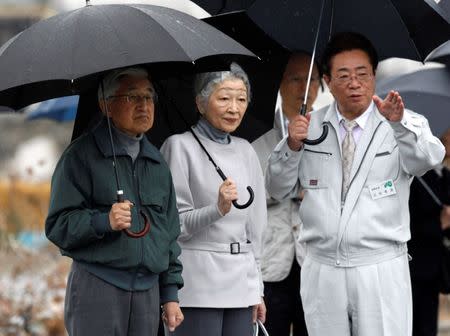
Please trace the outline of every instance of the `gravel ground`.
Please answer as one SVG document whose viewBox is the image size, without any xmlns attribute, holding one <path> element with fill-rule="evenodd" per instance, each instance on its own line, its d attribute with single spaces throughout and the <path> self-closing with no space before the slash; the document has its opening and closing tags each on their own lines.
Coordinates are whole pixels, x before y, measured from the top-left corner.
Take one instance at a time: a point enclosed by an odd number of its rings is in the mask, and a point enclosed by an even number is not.
<svg viewBox="0 0 450 336">
<path fill-rule="evenodd" d="M 27 250 L 15 244 L 9 245 L 6 249 L 3 243 L 0 252 L 0 265 L 2 265 L 0 273 L 0 336 L 66 336 L 63 321 L 63 307 L 67 274 L 70 266 L 69 259 L 61 257 L 55 247 L 49 246 L 36 251 Z"/>
</svg>

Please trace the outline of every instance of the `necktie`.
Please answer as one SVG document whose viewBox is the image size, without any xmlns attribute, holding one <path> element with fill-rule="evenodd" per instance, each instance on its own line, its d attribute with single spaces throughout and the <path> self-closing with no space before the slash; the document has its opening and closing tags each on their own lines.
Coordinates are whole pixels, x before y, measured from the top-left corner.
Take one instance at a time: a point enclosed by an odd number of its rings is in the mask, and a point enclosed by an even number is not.
<svg viewBox="0 0 450 336">
<path fill-rule="evenodd" d="M 355 141 L 353 135 L 353 128 L 357 125 L 356 121 L 352 120 L 353 121 L 348 121 L 344 119 L 343 121 L 343 125 L 346 131 L 346 133 L 342 145 L 342 165 L 343 171 L 342 194 L 342 200 L 345 200 L 347 192 L 349 187 L 350 181 L 350 175 L 356 146 Z"/>
</svg>

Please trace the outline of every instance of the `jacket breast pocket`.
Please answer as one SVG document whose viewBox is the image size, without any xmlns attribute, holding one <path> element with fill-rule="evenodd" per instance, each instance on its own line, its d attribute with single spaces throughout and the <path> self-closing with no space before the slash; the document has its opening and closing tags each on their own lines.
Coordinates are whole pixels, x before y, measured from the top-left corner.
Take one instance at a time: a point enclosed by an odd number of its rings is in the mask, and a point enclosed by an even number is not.
<svg viewBox="0 0 450 336">
<path fill-rule="evenodd" d="M 333 154 L 328 152 L 322 151 L 317 151 L 306 148 L 303 152 L 299 168 L 299 174 L 301 185 L 304 189 L 316 189 L 327 188 L 329 184 L 327 173 L 327 169 L 332 169 L 330 166 L 332 155 Z"/>
<path fill-rule="evenodd" d="M 167 206 L 166 196 L 162 194 L 154 194 L 142 192 L 141 191 L 140 196 L 142 205 L 145 210 L 151 217 L 155 224 L 161 227 L 166 227 L 167 218 L 166 214 Z"/>
<path fill-rule="evenodd" d="M 397 141 L 393 140 L 393 141 L 383 143 L 378 149 L 375 155 L 368 177 L 368 183 L 376 183 L 391 179 L 394 181 L 398 178 L 400 169 L 400 158 Z"/>
</svg>

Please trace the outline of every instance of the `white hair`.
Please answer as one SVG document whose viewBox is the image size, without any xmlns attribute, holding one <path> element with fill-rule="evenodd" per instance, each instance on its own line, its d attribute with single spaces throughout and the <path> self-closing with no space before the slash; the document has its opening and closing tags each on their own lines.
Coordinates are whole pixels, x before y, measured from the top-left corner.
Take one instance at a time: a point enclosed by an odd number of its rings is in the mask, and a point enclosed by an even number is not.
<svg viewBox="0 0 450 336">
<path fill-rule="evenodd" d="M 103 84 L 103 88 L 104 96 L 102 93 L 102 86 L 100 82 L 98 89 L 98 100 L 99 102 L 103 100 L 103 96 L 106 99 L 114 95 L 120 86 L 120 81 L 123 76 L 132 76 L 142 78 L 148 78 L 149 75 L 146 69 L 139 67 L 131 67 L 127 68 L 123 68 L 114 70 L 106 74 L 106 76 L 102 80 Z"/>
<path fill-rule="evenodd" d="M 201 104 L 206 105 L 217 84 L 221 83 L 226 80 L 233 79 L 239 79 L 243 81 L 247 89 L 248 103 L 251 99 L 251 88 L 248 76 L 242 68 L 238 64 L 233 62 L 230 66 L 230 71 L 222 71 L 201 73 L 196 76 L 194 85 L 195 95 L 197 97 L 200 99 Z"/>
</svg>

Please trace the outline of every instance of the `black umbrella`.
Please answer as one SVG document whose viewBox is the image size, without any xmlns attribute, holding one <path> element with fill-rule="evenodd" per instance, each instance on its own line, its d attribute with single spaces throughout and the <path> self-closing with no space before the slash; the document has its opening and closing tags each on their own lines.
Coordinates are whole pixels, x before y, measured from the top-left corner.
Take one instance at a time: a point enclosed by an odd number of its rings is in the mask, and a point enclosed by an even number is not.
<svg viewBox="0 0 450 336">
<path fill-rule="evenodd" d="M 435 49 L 427 56 L 425 60 L 426 62 L 430 61 L 443 63 L 449 65 L 450 67 L 450 40 L 447 41 Z"/>
<path fill-rule="evenodd" d="M 110 5 L 90 6 L 87 0 L 87 6 L 70 12 L 66 12 L 37 23 L 14 37 L 0 48 L 0 104 L 17 109 L 35 102 L 62 96 L 91 92 L 88 96 L 92 98 L 100 76 L 106 71 L 117 68 L 135 65 L 145 65 L 149 68 L 153 77 L 161 77 L 182 71 L 204 70 L 227 66 L 232 59 L 254 57 L 251 52 L 221 32 L 201 21 L 184 13 L 169 8 L 147 5 Z M 111 145 L 114 159 L 113 163 L 116 175 L 118 202 L 124 198 L 119 184 L 115 161 L 115 152 L 110 129 Z M 125 231 L 131 237 L 141 237 L 149 231 L 149 220 L 143 214 L 145 221 L 145 227 L 140 233 Z"/>
<path fill-rule="evenodd" d="M 96 86 L 101 73 L 110 69 L 139 64 L 151 64 L 152 73 L 165 75 L 170 72 L 175 73 L 183 69 L 206 68 L 243 56 L 252 56 L 252 53 L 218 30 L 184 13 L 169 8 L 147 5 L 101 5 L 88 6 L 72 11 L 63 13 L 37 23 L 17 35 L 0 48 L 0 104 L 17 109 L 35 102 L 61 96 L 77 94 Z"/>
<path fill-rule="evenodd" d="M 251 50 L 261 58 L 266 65 L 266 67 L 271 69 L 273 82 L 272 85 L 276 85 L 276 90 L 271 90 L 273 97 L 275 98 L 282 75 L 290 53 L 289 50 L 273 39 L 250 18 L 247 11 L 237 11 L 229 13 L 213 16 L 203 19 L 205 21 L 224 32 Z M 304 139 L 305 144 L 313 145 L 321 143 L 326 137 L 328 133 L 328 126 L 324 124 L 322 136 L 314 140 Z M 307 97 L 305 93 L 305 99 L 300 111 L 304 116 L 307 111 L 307 107 L 306 103 Z M 313 63 L 311 63 L 306 90 L 308 92 L 310 83 L 310 79 L 313 67 Z M 307 49 L 297 48 L 292 51 L 304 51 L 308 53 Z M 312 59 L 314 59 L 315 51 L 312 54 Z"/>
<path fill-rule="evenodd" d="M 212 15 L 216 15 L 234 11 L 248 9 L 256 0 L 193 0 L 193 1 Z"/>
<path fill-rule="evenodd" d="M 443 134 L 450 126 L 450 70 L 447 66 L 440 68 L 429 68 L 416 71 L 398 76 L 387 78 L 377 83 L 376 91 L 378 95 L 384 96 L 388 94 L 390 90 L 397 90 L 401 95 L 405 104 L 405 107 L 425 116 L 429 120 L 430 127 L 434 134 L 439 135 Z"/>
<path fill-rule="evenodd" d="M 279 84 L 290 53 L 284 48 L 261 30 L 257 25 L 250 20 L 244 10 L 202 19 L 207 23 L 213 26 L 243 45 L 259 57 L 261 61 L 256 61 L 252 58 L 242 59 L 238 62 L 244 69 L 249 76 L 252 92 L 252 99 L 240 126 L 233 134 L 251 142 L 272 128 L 274 121 L 274 112 Z M 188 130 L 189 126 L 195 124 L 199 116 L 195 103 L 193 83 L 194 79 L 192 73 L 173 76 L 166 76 L 156 81 L 158 94 L 163 97 L 157 106 L 154 125 L 148 134 L 153 144 L 159 148 L 168 136 Z M 76 138 L 99 121 L 102 115 L 93 116 L 92 111 L 97 109 L 97 93 L 93 91 L 81 94 L 72 140 Z"/>
<path fill-rule="evenodd" d="M 265 32 L 285 48 L 292 51 L 303 50 L 311 53 L 314 61 L 316 53 L 320 55 L 324 49 L 330 37 L 335 33 L 345 31 L 354 31 L 363 34 L 373 42 L 381 59 L 392 57 L 400 57 L 423 61 L 426 55 L 438 45 L 449 39 L 450 35 L 450 16 L 446 8 L 439 6 L 432 0 L 386 0 L 372 1 L 350 0 L 343 1 L 325 0 L 286 0 L 279 2 L 271 0 L 257 0 L 247 11 L 247 16 Z M 240 39 L 237 34 L 231 35 L 246 46 L 248 40 L 251 45 L 252 34 L 245 36 L 245 30 L 240 30 Z M 327 132 L 327 125 L 323 125 L 323 134 L 317 140 L 305 140 L 309 144 L 317 144 L 325 139 Z M 304 115 L 307 109 L 306 98 L 300 112 Z M 232 31 L 236 31 L 235 24 L 230 20 L 228 24 Z M 311 63 L 307 86 L 308 91 L 312 69 Z M 224 26 L 223 21 L 218 27 Z M 214 17 L 207 20 L 213 21 Z"/>
<path fill-rule="evenodd" d="M 382 0 L 372 1 L 350 0 L 286 0 L 279 2 L 268 0 L 256 0 L 255 4 L 249 8 L 248 14 L 261 28 L 278 42 L 290 50 L 295 50 L 299 49 L 313 51 L 315 44 L 316 34 L 322 5 L 324 6 L 323 17 L 320 23 L 320 34 L 317 44 L 317 54 L 321 54 L 330 36 L 338 32 L 347 31 L 352 31 L 360 33 L 370 39 L 375 46 L 380 58 L 399 57 L 422 61 L 435 48 L 450 38 L 450 15 L 444 7 L 440 7 L 432 0 Z"/>
</svg>

